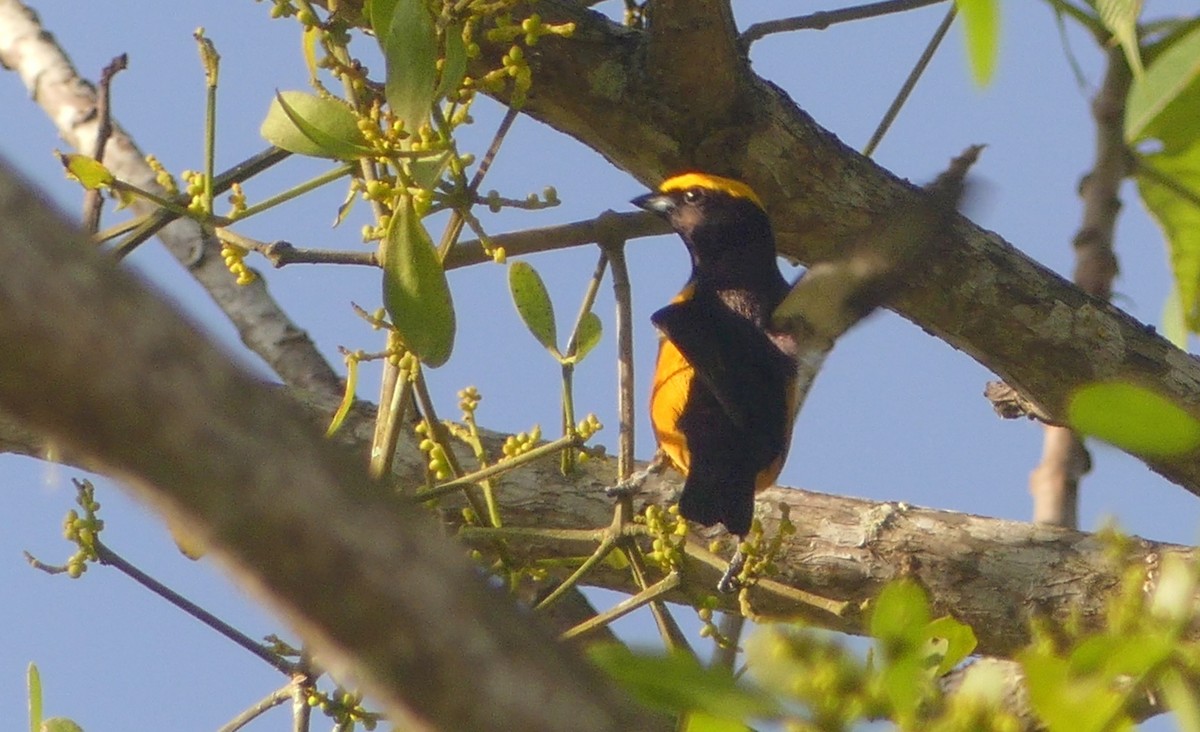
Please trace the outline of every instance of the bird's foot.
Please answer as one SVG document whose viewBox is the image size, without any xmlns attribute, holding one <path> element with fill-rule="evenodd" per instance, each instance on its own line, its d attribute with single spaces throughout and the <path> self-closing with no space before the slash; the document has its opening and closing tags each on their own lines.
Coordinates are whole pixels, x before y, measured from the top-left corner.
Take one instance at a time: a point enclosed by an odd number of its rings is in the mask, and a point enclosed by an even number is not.
<svg viewBox="0 0 1200 732">
<path fill-rule="evenodd" d="M 605 493 L 609 498 L 629 497 L 637 494 L 651 475 L 656 475 L 660 473 L 666 468 L 667 464 L 662 453 L 658 453 L 646 467 L 641 470 L 635 472 L 627 478 L 614 485 L 605 488 Z"/>
<path fill-rule="evenodd" d="M 718 582 L 717 587 L 718 592 L 725 594 L 730 594 L 739 590 L 742 585 L 738 578 L 745 566 L 746 558 L 738 548 L 731 559 L 728 567 Z"/>
</svg>

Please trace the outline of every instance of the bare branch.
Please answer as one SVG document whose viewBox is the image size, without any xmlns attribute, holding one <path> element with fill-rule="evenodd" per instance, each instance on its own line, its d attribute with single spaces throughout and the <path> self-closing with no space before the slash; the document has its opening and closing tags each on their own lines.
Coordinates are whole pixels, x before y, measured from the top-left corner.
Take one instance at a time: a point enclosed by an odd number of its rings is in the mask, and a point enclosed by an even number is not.
<svg viewBox="0 0 1200 732">
<path fill-rule="evenodd" d="M 337 376 L 304 331 L 292 322 L 272 299 L 261 281 L 248 286 L 238 286 L 222 261 L 219 244 L 190 221 L 178 221 L 160 231 L 159 237 L 170 252 L 195 278 L 234 323 L 245 345 L 260 356 L 282 380 L 290 385 L 339 393 L 342 387 Z M 95 115 L 98 100 L 94 89 L 80 77 L 65 54 L 38 23 L 34 12 L 17 0 L 0 0 L 0 65 L 17 73 L 66 141 L 77 150 L 90 154 L 95 148 L 101 121 Z M 105 147 L 104 164 L 118 178 L 155 192 L 163 192 L 155 181 L 155 175 L 129 136 L 114 120 L 112 136 Z M 146 213 L 155 209 L 143 202 L 132 205 L 135 212 Z"/>
<path fill-rule="evenodd" d="M 823 30 L 834 24 L 881 16 L 915 9 L 939 3 L 946 0 L 886 0 L 882 2 L 872 3 L 829 11 L 821 11 L 806 15 L 751 24 L 738 40 L 745 47 L 766 36 L 772 34 L 810 29 Z"/>
<path fill-rule="evenodd" d="M 716 125 L 724 125 L 738 107 L 739 77 L 746 72 L 746 58 L 737 44 L 737 32 L 729 0 L 656 0 L 646 6 L 645 60 L 643 81 L 656 90 L 662 101 L 692 119 L 698 134 Z"/>
</svg>

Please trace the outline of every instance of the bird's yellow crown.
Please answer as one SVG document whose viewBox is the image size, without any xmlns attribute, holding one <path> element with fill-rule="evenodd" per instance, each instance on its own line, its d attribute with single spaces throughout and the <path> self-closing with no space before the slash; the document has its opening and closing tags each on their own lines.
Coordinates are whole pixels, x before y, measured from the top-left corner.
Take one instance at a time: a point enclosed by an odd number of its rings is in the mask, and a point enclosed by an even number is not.
<svg viewBox="0 0 1200 732">
<path fill-rule="evenodd" d="M 746 184 L 738 180 L 697 172 L 690 172 L 671 177 L 663 182 L 659 187 L 660 193 L 667 193 L 695 188 L 700 188 L 724 193 L 736 198 L 742 198 L 751 201 L 761 209 L 765 208 L 759 196 Z"/>
</svg>

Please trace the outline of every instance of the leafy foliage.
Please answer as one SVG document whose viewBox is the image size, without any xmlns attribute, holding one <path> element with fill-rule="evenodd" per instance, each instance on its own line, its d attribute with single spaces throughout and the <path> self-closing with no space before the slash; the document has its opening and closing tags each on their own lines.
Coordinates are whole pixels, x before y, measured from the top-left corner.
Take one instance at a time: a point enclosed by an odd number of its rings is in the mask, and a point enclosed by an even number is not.
<svg viewBox="0 0 1200 732">
<path fill-rule="evenodd" d="M 1134 454 L 1152 456 L 1167 456 L 1185 453 L 1200 446 L 1200 421 L 1152 391 L 1135 385 L 1117 382 L 1091 384 L 1073 394 L 1068 407 L 1068 420 L 1073 429 L 1081 433 L 1102 439 Z"/>
<path fill-rule="evenodd" d="M 386 237 L 383 252 L 383 282 L 384 302 L 393 325 L 407 348 L 428 365 L 436 367 L 448 360 L 453 348 L 456 323 L 450 291 L 443 268 L 429 235 L 410 202 L 406 201 L 394 215 Z"/>
<path fill-rule="evenodd" d="M 996 68 L 999 51 L 1000 18 L 998 0 L 956 0 L 956 6 L 963 19 L 966 46 L 970 70 L 975 81 L 980 87 L 990 83 Z"/>
<path fill-rule="evenodd" d="M 1124 123 L 1126 139 L 1133 144 L 1140 144 L 1135 172 L 1142 200 L 1162 229 L 1167 239 L 1176 290 L 1170 297 L 1176 298 L 1183 321 L 1191 332 L 1200 331 L 1200 125 L 1195 124 L 1200 115 L 1200 26 L 1176 37 L 1169 37 L 1141 78 L 1135 79 L 1128 96 Z M 1157 148 L 1146 146 L 1153 140 Z"/>
</svg>

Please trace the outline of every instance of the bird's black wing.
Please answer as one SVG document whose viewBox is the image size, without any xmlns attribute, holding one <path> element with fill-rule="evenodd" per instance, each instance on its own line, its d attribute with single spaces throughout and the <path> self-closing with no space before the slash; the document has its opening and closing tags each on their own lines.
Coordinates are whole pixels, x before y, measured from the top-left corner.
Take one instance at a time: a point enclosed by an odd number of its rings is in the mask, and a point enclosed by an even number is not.
<svg viewBox="0 0 1200 732">
<path fill-rule="evenodd" d="M 764 452 L 779 454 L 786 438 L 788 415 L 787 390 L 795 376 L 795 362 L 775 345 L 763 330 L 713 300 L 690 299 L 668 305 L 652 315 L 651 321 L 678 349 L 694 370 L 697 378 L 706 386 L 732 424 L 741 430 L 753 433 L 754 440 Z"/>
</svg>

